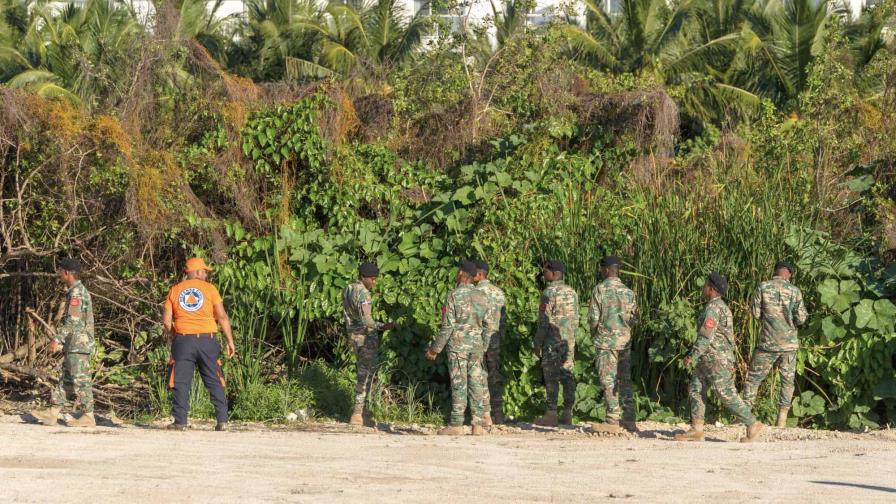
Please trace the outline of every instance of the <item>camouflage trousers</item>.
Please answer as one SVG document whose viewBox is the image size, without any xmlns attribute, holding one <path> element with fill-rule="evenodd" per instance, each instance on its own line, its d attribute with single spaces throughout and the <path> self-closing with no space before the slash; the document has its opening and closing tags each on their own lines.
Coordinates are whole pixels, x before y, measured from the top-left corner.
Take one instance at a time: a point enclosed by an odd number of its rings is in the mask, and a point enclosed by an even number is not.
<svg viewBox="0 0 896 504">
<path fill-rule="evenodd" d="M 90 355 L 79 353 L 65 353 L 59 381 L 51 393 L 51 402 L 53 406 L 65 409 L 79 409 L 84 413 L 94 413 L 94 402 L 90 369 Z"/>
<path fill-rule="evenodd" d="M 794 389 L 796 366 L 796 351 L 773 352 L 756 349 L 753 355 L 743 393 L 745 402 L 752 408 L 760 385 L 765 380 L 774 365 L 778 364 L 781 386 L 778 402 L 779 408 L 790 407 Z"/>
<path fill-rule="evenodd" d="M 366 334 L 352 334 L 350 337 L 354 347 L 356 358 L 356 382 L 354 390 L 354 413 L 361 413 L 365 411 L 366 405 L 366 399 L 369 392 L 376 373 L 376 369 L 378 365 L 378 354 L 379 342 L 377 333 L 373 332 Z"/>
<path fill-rule="evenodd" d="M 597 348 L 596 364 L 600 382 L 604 390 L 604 397 L 607 413 L 607 420 L 618 422 L 622 413 L 624 421 L 635 421 L 635 407 L 633 395 L 633 385 L 631 375 L 631 347 L 619 350 Z M 620 408 L 620 394 L 622 401 L 622 408 Z"/>
<path fill-rule="evenodd" d="M 706 403 L 708 392 L 711 389 L 717 394 L 724 407 L 733 413 L 741 423 L 747 426 L 752 425 L 756 420 L 747 405 L 738 394 L 735 386 L 733 366 L 726 362 L 721 362 L 715 359 L 702 357 L 697 364 L 689 388 L 691 422 L 704 420 Z"/>
<path fill-rule="evenodd" d="M 556 344 L 545 346 L 542 355 L 542 364 L 547 398 L 546 407 L 548 411 L 556 411 L 558 407 L 559 388 L 562 383 L 565 408 L 572 408 L 575 401 L 575 381 L 573 372 L 574 356 L 574 344 L 568 344 L 564 341 Z"/>
<path fill-rule="evenodd" d="M 500 357 L 500 339 L 496 343 L 497 335 L 492 340 L 484 355 L 484 367 L 486 372 L 488 388 L 488 400 L 485 405 L 486 407 L 486 412 L 497 411 L 503 411 L 503 387 L 504 381 L 500 369 L 501 362 Z"/>
<path fill-rule="evenodd" d="M 455 426 L 463 425 L 468 403 L 470 409 L 472 425 L 481 425 L 487 399 L 488 390 L 485 382 L 486 378 L 482 368 L 482 353 L 458 352 L 448 351 L 448 358 L 449 372 L 451 383 L 452 406 L 450 420 L 450 425 Z"/>
</svg>

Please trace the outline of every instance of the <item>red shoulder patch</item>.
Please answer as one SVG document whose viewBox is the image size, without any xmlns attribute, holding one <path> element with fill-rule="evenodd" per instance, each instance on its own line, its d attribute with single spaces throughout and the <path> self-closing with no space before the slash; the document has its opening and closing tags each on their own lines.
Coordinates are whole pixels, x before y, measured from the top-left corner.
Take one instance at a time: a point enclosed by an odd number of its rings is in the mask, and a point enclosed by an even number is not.
<svg viewBox="0 0 896 504">
<path fill-rule="evenodd" d="M 81 304 L 81 300 L 78 298 L 72 298 L 70 301 L 70 305 L 73 306 L 78 306 Z"/>
<path fill-rule="evenodd" d="M 717 324 L 715 320 L 713 318 L 709 317 L 704 321 L 704 326 L 709 329 L 713 329 L 715 328 Z"/>
<path fill-rule="evenodd" d="M 443 305 L 441 309 L 441 313 L 444 317 L 445 314 L 447 314 L 447 305 Z"/>
<path fill-rule="evenodd" d="M 547 305 L 548 304 L 543 303 L 539 305 L 539 312 L 543 313 L 546 311 Z"/>
</svg>

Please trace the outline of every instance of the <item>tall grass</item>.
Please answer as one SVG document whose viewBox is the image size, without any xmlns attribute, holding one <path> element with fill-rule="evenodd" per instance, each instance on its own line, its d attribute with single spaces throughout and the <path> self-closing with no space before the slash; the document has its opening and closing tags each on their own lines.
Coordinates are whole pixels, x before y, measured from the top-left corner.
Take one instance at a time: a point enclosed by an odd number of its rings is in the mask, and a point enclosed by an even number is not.
<svg viewBox="0 0 896 504">
<path fill-rule="evenodd" d="M 616 183 L 604 184 L 569 177 L 556 183 L 553 194 L 532 197 L 525 205 L 509 205 L 495 221 L 505 218 L 518 221 L 523 236 L 515 243 L 500 246 L 528 247 L 528 257 L 521 260 L 532 264 L 548 258 L 562 259 L 567 266 L 566 281 L 578 291 L 584 316 L 592 287 L 600 280 L 599 259 L 610 252 L 623 257 L 623 279 L 636 293 L 642 321 L 633 337 L 633 378 L 641 391 L 682 412 L 690 373 L 680 364 L 696 335 L 695 320 L 703 304 L 701 288 L 707 274 L 716 270 L 729 278 L 727 301 L 734 315 L 740 377 L 745 376 L 749 349 L 754 347 L 759 326 L 749 316 L 749 299 L 758 282 L 770 277 L 775 260 L 789 257 L 784 238 L 791 225 L 813 227 L 817 214 L 807 202 L 809 185 L 794 183 L 787 165 L 755 168 L 743 161 L 712 157 L 694 162 L 688 175 L 655 173 L 655 184 L 642 185 L 620 174 Z M 585 382 L 592 378 L 588 362 L 576 366 Z M 580 344 L 590 344 L 585 326 L 580 333 Z M 592 353 L 583 348 L 579 353 L 586 359 Z M 563 166 L 565 170 L 584 170 L 578 166 Z"/>
</svg>

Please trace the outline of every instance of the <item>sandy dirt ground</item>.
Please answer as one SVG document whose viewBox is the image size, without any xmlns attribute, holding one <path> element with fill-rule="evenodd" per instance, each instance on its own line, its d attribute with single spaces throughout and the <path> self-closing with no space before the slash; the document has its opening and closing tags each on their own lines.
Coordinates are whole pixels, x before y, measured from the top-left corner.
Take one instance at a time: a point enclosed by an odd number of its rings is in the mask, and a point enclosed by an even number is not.
<svg viewBox="0 0 896 504">
<path fill-rule="evenodd" d="M 427 427 L 380 425 L 377 429 L 351 428 L 341 424 L 235 425 L 230 432 L 214 432 L 210 424 L 196 423 L 188 432 L 168 432 L 155 425 L 115 425 L 108 421 L 94 429 L 72 429 L 62 425 L 49 427 L 27 423 L 29 416 L 0 415 L 0 494 L 3 502 L 216 502 L 438 502 L 442 503 L 491 502 L 842 502 L 896 502 L 896 431 L 876 431 L 863 434 L 768 428 L 761 442 L 746 445 L 736 441 L 743 428 L 729 427 L 708 428 L 709 439 L 702 443 L 676 443 L 670 439 L 679 426 L 644 423 L 640 435 L 597 435 L 584 426 L 555 429 L 537 428 L 527 424 L 493 429 L 489 436 L 435 437 Z"/>
</svg>

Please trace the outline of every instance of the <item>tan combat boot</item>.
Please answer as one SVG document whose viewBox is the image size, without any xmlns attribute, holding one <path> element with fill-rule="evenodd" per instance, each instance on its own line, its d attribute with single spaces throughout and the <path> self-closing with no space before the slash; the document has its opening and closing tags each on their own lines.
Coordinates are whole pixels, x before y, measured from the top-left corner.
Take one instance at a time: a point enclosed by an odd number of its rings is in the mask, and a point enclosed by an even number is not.
<svg viewBox="0 0 896 504">
<path fill-rule="evenodd" d="M 757 421 L 747 428 L 746 437 L 739 439 L 743 443 L 752 442 L 758 439 L 759 434 L 765 426 L 765 425 L 758 421 Z"/>
<path fill-rule="evenodd" d="M 473 425 L 472 428 L 472 435 L 477 436 L 481 436 L 486 434 L 487 432 L 484 426 L 480 425 Z"/>
<path fill-rule="evenodd" d="M 591 429 L 595 432 L 607 433 L 612 434 L 618 434 L 622 432 L 618 420 L 608 419 L 602 423 L 591 423 Z"/>
<path fill-rule="evenodd" d="M 677 434 L 673 437 L 677 441 L 704 441 L 705 437 L 703 429 L 704 425 L 703 421 L 692 421 L 691 428 L 686 432 Z"/>
<path fill-rule="evenodd" d="M 60 408 L 52 407 L 44 409 L 31 411 L 30 414 L 36 418 L 41 424 L 48 425 L 57 425 L 59 417 L 60 412 Z"/>
<path fill-rule="evenodd" d="M 544 415 L 534 420 L 534 424 L 541 426 L 558 427 L 558 419 L 556 411 L 547 411 Z"/>
<path fill-rule="evenodd" d="M 563 413 L 560 419 L 560 424 L 567 425 L 571 425 L 573 416 L 571 407 L 567 408 L 564 408 Z"/>
<path fill-rule="evenodd" d="M 463 426 L 449 426 L 451 425 L 445 427 L 438 431 L 438 435 L 448 435 L 457 436 L 465 434 Z"/>
<path fill-rule="evenodd" d="M 96 427 L 96 422 L 95 417 L 93 413 L 84 413 L 76 419 L 68 420 L 66 423 L 67 426 L 72 427 L 81 427 L 83 428 Z"/>
<path fill-rule="evenodd" d="M 500 425 L 505 423 L 505 419 L 503 413 L 499 410 L 500 411 L 495 411 L 493 416 L 492 418 L 493 424 L 497 424 Z"/>
<path fill-rule="evenodd" d="M 490 427 L 493 425 L 493 421 L 490 413 L 484 413 L 482 421 L 482 425 L 486 427 Z"/>
<path fill-rule="evenodd" d="M 363 426 L 364 422 L 363 410 L 355 409 L 352 414 L 348 423 L 353 426 Z"/>
<path fill-rule="evenodd" d="M 788 407 L 783 407 L 779 409 L 778 415 L 776 421 L 776 427 L 782 428 L 787 426 L 787 420 L 789 409 Z"/>
</svg>

